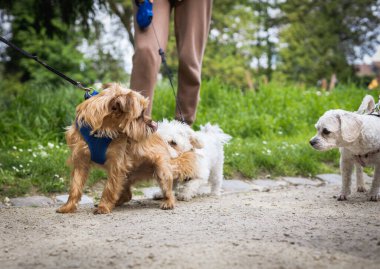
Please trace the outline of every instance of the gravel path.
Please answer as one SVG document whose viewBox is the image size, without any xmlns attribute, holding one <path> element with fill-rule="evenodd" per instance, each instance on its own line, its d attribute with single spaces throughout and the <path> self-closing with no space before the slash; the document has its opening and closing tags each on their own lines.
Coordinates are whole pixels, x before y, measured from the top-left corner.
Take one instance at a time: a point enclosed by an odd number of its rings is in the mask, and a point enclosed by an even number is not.
<svg viewBox="0 0 380 269">
<path fill-rule="evenodd" d="M 63 215 L 56 214 L 53 207 L 37 208 L 13 207 L 0 209 L 0 268 L 162 268 L 334 268 L 380 268 L 380 203 L 368 202 L 364 194 L 354 194 L 348 202 L 338 202 L 332 196 L 338 193 L 339 186 L 328 185 L 320 187 L 309 186 L 293 187 L 265 192 L 249 192 L 224 195 L 220 198 L 200 197 L 190 202 L 178 202 L 174 211 L 165 211 L 158 209 L 158 202 L 146 199 L 133 201 L 108 215 L 93 215 L 90 208 L 82 206 L 76 214 Z"/>
</svg>

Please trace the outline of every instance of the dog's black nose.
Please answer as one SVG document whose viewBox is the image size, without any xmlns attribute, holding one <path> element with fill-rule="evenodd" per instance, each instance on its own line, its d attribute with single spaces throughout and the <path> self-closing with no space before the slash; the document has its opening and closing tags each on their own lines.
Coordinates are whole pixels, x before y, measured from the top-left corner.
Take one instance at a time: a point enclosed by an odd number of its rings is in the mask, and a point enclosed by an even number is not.
<svg viewBox="0 0 380 269">
<path fill-rule="evenodd" d="M 313 139 L 309 141 L 310 145 L 313 146 L 318 142 L 314 139 Z"/>
</svg>

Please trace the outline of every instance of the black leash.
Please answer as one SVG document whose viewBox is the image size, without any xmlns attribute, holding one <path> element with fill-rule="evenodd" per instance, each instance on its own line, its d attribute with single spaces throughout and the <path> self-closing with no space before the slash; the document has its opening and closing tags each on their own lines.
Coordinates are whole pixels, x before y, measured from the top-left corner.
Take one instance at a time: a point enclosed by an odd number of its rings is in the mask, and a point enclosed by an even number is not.
<svg viewBox="0 0 380 269">
<path fill-rule="evenodd" d="M 158 52 L 161 58 L 162 63 L 164 67 L 164 70 L 169 80 L 172 90 L 174 96 L 176 101 L 176 106 L 178 109 L 181 119 L 180 119 L 182 123 L 185 123 L 181 107 L 180 108 L 179 100 L 175 92 L 175 90 L 173 82 L 172 74 L 171 70 L 168 65 L 166 61 L 165 53 L 163 49 L 161 48 L 156 32 L 153 22 L 152 21 L 152 26 L 157 43 L 159 48 Z"/>
<path fill-rule="evenodd" d="M 82 85 L 82 83 L 74 80 L 40 60 L 39 60 L 37 56 L 33 55 L 18 47 L 11 42 L 4 38 L 5 37 L 0 36 L 0 41 L 17 51 L 26 57 L 34 60 L 43 66 L 50 71 L 54 73 L 70 83 L 75 86 L 87 92 L 87 95 L 93 88 L 88 88 Z M 171 87 L 176 101 L 176 106 L 178 109 L 181 119 L 183 123 L 185 122 L 178 98 L 175 92 L 172 76 L 171 70 L 167 64 L 166 60 L 165 53 L 161 47 L 154 27 L 153 22 L 152 24 L 153 30 L 158 44 L 159 50 L 158 52 L 161 58 L 164 69 L 170 82 Z"/>
<path fill-rule="evenodd" d="M 74 80 L 57 70 L 38 59 L 38 57 L 29 53 L 18 47 L 12 43 L 1 36 L 0 37 L 0 41 L 4 43 L 10 47 L 14 49 L 26 57 L 34 60 L 43 66 L 50 71 L 54 73 L 70 83 L 76 87 L 77 87 L 87 92 L 91 91 L 93 89 L 84 87 L 81 83 Z"/>
</svg>

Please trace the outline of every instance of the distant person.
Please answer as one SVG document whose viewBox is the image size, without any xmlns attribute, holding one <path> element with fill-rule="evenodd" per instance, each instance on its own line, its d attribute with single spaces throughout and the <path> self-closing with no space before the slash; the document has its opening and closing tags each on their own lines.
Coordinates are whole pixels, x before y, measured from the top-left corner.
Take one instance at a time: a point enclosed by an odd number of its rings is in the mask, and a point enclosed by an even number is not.
<svg viewBox="0 0 380 269">
<path fill-rule="evenodd" d="M 374 75 L 375 73 L 375 78 L 373 78 L 373 79 L 368 86 L 368 89 L 372 90 L 378 88 L 380 88 L 380 66 L 379 62 L 375 62 L 375 60 L 372 64 L 372 68 Z"/>
<path fill-rule="evenodd" d="M 152 23 L 144 29 L 140 28 L 136 21 L 136 13 L 139 7 L 135 5 L 135 16 L 134 20 L 135 32 L 135 52 L 133 58 L 133 65 L 131 77 L 130 88 L 137 90 L 150 99 L 150 105 L 146 113 L 150 116 L 152 108 L 154 89 L 161 63 L 161 59 L 158 52 L 159 48 L 158 43 L 165 52 L 169 36 L 170 16 L 173 9 L 174 11 L 174 24 L 177 50 L 179 59 L 178 80 L 178 100 L 185 122 L 190 125 L 195 121 L 197 105 L 199 100 L 202 61 L 210 27 L 212 7 L 212 0 L 176 0 L 172 1 L 166 0 L 149 0 L 153 5 L 153 16 Z M 176 105 L 176 119 L 181 119 L 178 107 Z M 144 1 L 136 0 L 136 5 Z"/>
</svg>

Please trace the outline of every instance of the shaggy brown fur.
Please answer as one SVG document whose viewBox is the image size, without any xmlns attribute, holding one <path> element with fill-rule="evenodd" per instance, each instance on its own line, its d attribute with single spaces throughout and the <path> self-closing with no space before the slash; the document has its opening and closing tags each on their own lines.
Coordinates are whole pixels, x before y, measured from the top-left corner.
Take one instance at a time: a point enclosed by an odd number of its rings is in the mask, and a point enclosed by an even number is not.
<svg viewBox="0 0 380 269">
<path fill-rule="evenodd" d="M 68 213 L 75 212 L 91 167 L 95 165 L 99 166 L 107 172 L 108 178 L 98 208 L 93 212 L 99 214 L 110 213 L 119 199 L 125 180 L 129 173 L 144 163 L 149 164 L 156 179 L 164 195 L 164 200 L 161 205 L 161 209 L 173 209 L 175 200 L 172 192 L 173 184 L 173 175 L 179 178 L 188 176 L 184 175 L 194 169 L 195 158 L 194 153 L 184 154 L 175 159 L 170 159 L 167 143 L 154 132 L 157 128 L 155 123 L 148 117 L 144 113 L 149 101 L 137 92 L 123 88 L 117 84 L 110 84 L 101 93 L 86 100 L 77 107 L 76 120 L 79 126 L 87 123 L 96 135 L 113 138 L 106 152 L 106 161 L 104 165 L 98 165 L 92 162 L 88 146 L 81 135 L 75 123 L 69 127 L 66 133 L 66 141 L 72 152 L 67 163 L 72 164 L 72 178 L 68 201 L 56 211 L 60 213 Z"/>
<path fill-rule="evenodd" d="M 175 184 L 194 177 L 197 175 L 196 156 L 193 151 L 181 153 L 179 157 L 170 160 L 172 172 L 175 180 L 174 182 Z M 115 206 L 120 206 L 132 199 L 132 195 L 131 188 L 136 182 L 143 180 L 154 178 L 154 167 L 151 163 L 144 162 L 140 166 L 136 168 L 129 174 L 128 178 L 124 181 L 123 190 Z"/>
</svg>

